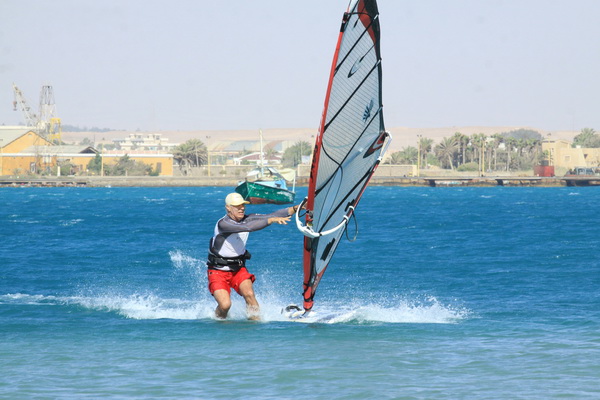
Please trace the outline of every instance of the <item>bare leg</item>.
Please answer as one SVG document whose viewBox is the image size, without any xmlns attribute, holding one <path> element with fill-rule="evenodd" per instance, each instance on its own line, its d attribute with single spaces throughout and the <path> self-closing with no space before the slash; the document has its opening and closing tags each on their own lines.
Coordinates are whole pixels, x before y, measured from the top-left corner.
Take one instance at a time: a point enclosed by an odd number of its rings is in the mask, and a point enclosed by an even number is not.
<svg viewBox="0 0 600 400">
<path fill-rule="evenodd" d="M 226 319 L 228 312 L 231 307 L 231 302 L 230 295 L 228 291 L 224 289 L 219 289 L 214 291 L 213 295 L 218 304 L 218 305 L 215 311 L 216 318 Z"/>
<path fill-rule="evenodd" d="M 260 307 L 255 297 L 252 280 L 246 279 L 240 284 L 239 288 L 239 292 L 246 302 L 247 306 L 248 319 L 253 320 L 260 320 Z"/>
</svg>

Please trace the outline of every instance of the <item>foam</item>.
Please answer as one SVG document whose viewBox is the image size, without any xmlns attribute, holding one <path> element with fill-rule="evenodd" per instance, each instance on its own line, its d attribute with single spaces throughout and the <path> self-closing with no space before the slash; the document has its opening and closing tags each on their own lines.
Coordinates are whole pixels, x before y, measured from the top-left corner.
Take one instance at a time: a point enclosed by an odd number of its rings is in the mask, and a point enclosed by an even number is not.
<svg viewBox="0 0 600 400">
<path fill-rule="evenodd" d="M 163 319 L 188 320 L 203 319 L 216 319 L 214 315 L 215 302 L 210 295 L 194 299 L 165 298 L 154 294 L 140 294 L 136 293 L 128 295 L 106 293 L 93 296 L 78 296 L 62 297 L 13 293 L 0 296 L 0 304 L 55 305 L 75 305 L 91 310 L 114 313 L 127 318 L 142 320 Z M 380 323 L 434 323 L 441 324 L 456 323 L 469 317 L 470 311 L 441 304 L 437 299 L 431 298 L 425 303 L 418 301 L 402 301 L 395 305 L 384 305 L 376 303 L 361 303 L 358 299 L 351 305 L 332 302 L 318 302 L 308 321 L 332 324 L 341 323 L 363 324 Z M 261 314 L 264 322 L 290 321 L 280 310 L 290 302 L 285 302 L 278 296 L 271 295 L 264 299 L 258 299 L 261 304 Z M 232 308 L 228 316 L 228 320 L 247 320 L 245 304 L 239 296 L 232 296 Z"/>
<path fill-rule="evenodd" d="M 403 300 L 395 304 L 389 304 L 365 301 L 360 299 L 355 299 L 351 304 L 335 302 L 316 302 L 313 314 L 309 316 L 309 321 L 332 324 L 339 323 L 369 324 L 374 323 L 428 323 L 443 324 L 456 323 L 468 317 L 470 313 L 468 310 L 454 307 L 450 305 L 444 305 L 434 298 L 430 298 L 425 302 L 418 300 Z M 281 321 L 287 321 L 287 317 L 281 314 L 281 302 L 278 306 L 267 303 L 262 305 L 263 314 L 266 320 Z"/>
<path fill-rule="evenodd" d="M 0 304 L 24 304 L 76 306 L 95 311 L 113 313 L 126 318 L 142 320 L 148 319 L 203 320 L 217 319 L 213 313 L 217 303 L 207 290 L 206 264 L 204 260 L 197 258 L 183 250 L 176 249 L 168 253 L 173 269 L 173 284 L 167 295 L 154 288 L 132 288 L 129 284 L 114 288 L 98 287 L 90 287 L 80 290 L 77 296 L 51 296 L 17 293 L 0 295 Z M 382 296 L 377 298 L 367 294 L 363 297 L 356 297 L 350 300 L 344 299 L 320 297 L 315 304 L 314 312 L 311 316 L 311 321 L 330 324 L 427 323 L 445 324 L 456 323 L 469 317 L 470 311 L 463 308 L 443 303 L 434 297 L 419 299 L 415 298 Z M 288 318 L 281 314 L 281 309 L 292 303 L 300 301 L 297 288 L 294 283 L 276 273 L 271 273 L 268 268 L 263 268 L 256 286 L 257 298 L 261 306 L 261 315 L 264 322 L 289 322 Z M 227 320 L 247 320 L 245 301 L 232 291 L 232 306 Z"/>
</svg>

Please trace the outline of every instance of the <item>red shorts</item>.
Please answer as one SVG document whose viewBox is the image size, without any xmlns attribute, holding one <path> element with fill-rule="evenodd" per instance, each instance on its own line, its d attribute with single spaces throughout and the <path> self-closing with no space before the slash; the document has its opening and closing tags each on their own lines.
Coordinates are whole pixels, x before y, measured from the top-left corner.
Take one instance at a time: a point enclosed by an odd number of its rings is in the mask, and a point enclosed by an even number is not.
<svg viewBox="0 0 600 400">
<path fill-rule="evenodd" d="M 215 290 L 223 289 L 226 290 L 230 293 L 230 288 L 232 288 L 239 293 L 239 286 L 244 280 L 249 279 L 253 282 L 255 281 L 255 276 L 249 273 L 245 267 L 241 267 L 237 272 L 222 271 L 218 270 L 208 269 L 208 276 L 209 290 L 212 295 Z"/>
</svg>

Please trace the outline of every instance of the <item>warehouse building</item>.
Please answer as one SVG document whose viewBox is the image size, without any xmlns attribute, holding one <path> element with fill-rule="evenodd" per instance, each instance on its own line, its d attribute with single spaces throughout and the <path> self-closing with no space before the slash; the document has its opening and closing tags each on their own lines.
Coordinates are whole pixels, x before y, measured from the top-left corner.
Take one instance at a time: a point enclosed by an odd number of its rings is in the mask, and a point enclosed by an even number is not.
<svg viewBox="0 0 600 400">
<path fill-rule="evenodd" d="M 45 174 L 59 174 L 67 165 L 68 175 L 83 175 L 88 173 L 87 168 L 88 164 L 99 154 L 104 165 L 116 164 L 120 158 L 126 155 L 132 160 L 149 166 L 161 176 L 173 176 L 173 155 L 149 151 L 113 151 L 103 154 L 91 146 L 83 145 L 55 145 L 28 127 L 10 127 L 2 126 L 0 130 L 0 175 Z"/>
</svg>

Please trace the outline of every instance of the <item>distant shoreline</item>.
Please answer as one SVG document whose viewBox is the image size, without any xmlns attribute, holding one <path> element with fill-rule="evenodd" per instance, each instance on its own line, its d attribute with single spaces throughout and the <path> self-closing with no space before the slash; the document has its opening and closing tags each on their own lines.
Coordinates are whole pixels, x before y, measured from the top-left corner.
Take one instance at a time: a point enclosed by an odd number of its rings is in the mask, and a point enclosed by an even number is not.
<svg viewBox="0 0 600 400">
<path fill-rule="evenodd" d="M 259 129 L 223 130 L 191 130 L 187 131 L 169 130 L 152 130 L 137 132 L 122 130 L 103 132 L 91 132 L 87 131 L 73 132 L 62 132 L 63 141 L 79 143 L 86 138 L 96 143 L 111 143 L 115 139 L 123 139 L 133 133 L 144 134 L 157 133 L 168 139 L 170 143 L 179 144 L 194 138 L 201 140 L 211 149 L 223 142 L 240 141 L 257 141 Z M 443 138 L 453 136 L 456 131 L 466 135 L 481 133 L 489 136 L 498 133 L 507 132 L 520 129 L 529 129 L 537 131 L 545 137 L 549 135 L 554 139 L 572 140 L 580 131 L 562 130 L 556 130 L 550 131 L 536 127 L 516 125 L 512 126 L 464 126 L 442 127 L 385 127 L 390 132 L 393 138 L 388 151 L 390 154 L 409 146 L 417 147 L 419 136 L 431 139 L 438 144 Z M 318 130 L 316 126 L 311 128 L 262 128 L 263 137 L 267 141 L 273 141 L 278 140 L 294 142 L 302 140 L 313 143 Z"/>
<path fill-rule="evenodd" d="M 26 177 L 12 178 L 8 177 L 0 178 L 0 187 L 154 187 L 204 187 L 211 186 L 235 188 L 239 180 L 235 178 L 209 177 L 109 177 L 86 176 L 88 177 L 60 177 L 44 178 Z M 448 176 L 406 177 L 374 176 L 368 185 L 376 186 L 425 187 L 485 187 L 504 186 L 529 187 L 600 186 L 600 178 L 588 177 L 529 177 L 485 176 L 481 177 L 471 176 Z M 296 186 L 301 187 L 308 185 L 308 177 L 299 177 L 296 182 Z"/>
</svg>

